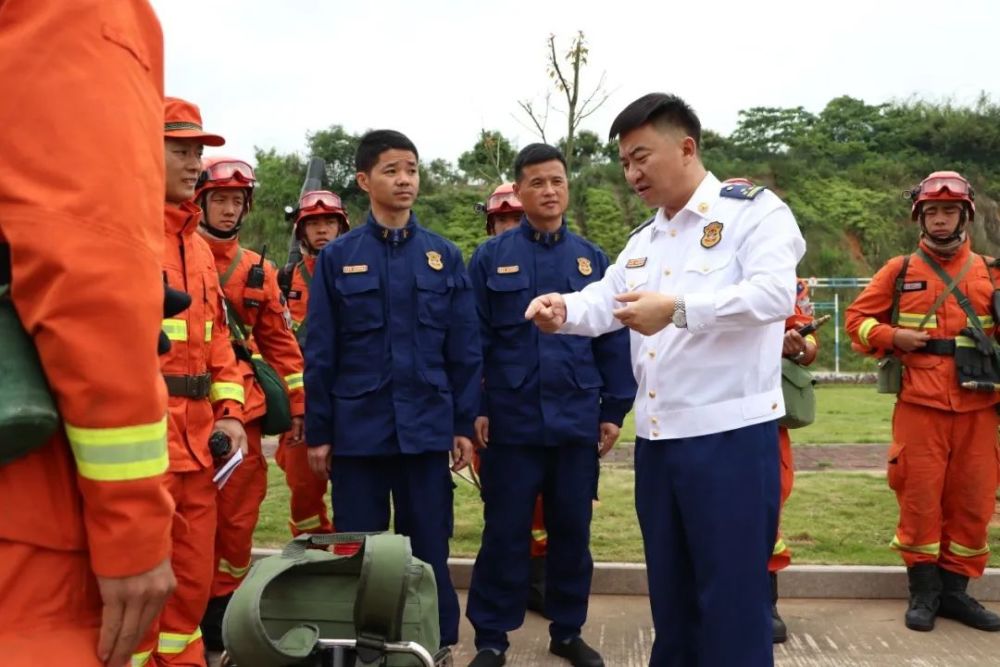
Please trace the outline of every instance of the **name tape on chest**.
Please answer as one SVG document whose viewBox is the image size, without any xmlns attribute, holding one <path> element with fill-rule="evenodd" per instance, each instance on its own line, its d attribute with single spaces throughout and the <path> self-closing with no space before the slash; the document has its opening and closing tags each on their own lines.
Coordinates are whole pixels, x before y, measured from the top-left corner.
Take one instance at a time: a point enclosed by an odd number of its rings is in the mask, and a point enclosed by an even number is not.
<svg viewBox="0 0 1000 667">
<path fill-rule="evenodd" d="M 513 265 L 509 266 L 501 266 L 497 267 L 497 273 L 501 275 L 519 273 L 520 269 L 519 265 Z"/>
<path fill-rule="evenodd" d="M 908 281 L 903 284 L 901 291 L 908 292 L 923 291 L 927 289 L 927 281 Z"/>
<path fill-rule="evenodd" d="M 344 274 L 349 274 L 364 273 L 368 272 L 369 268 L 367 264 L 361 264 L 359 265 L 345 265 L 342 270 Z"/>
</svg>

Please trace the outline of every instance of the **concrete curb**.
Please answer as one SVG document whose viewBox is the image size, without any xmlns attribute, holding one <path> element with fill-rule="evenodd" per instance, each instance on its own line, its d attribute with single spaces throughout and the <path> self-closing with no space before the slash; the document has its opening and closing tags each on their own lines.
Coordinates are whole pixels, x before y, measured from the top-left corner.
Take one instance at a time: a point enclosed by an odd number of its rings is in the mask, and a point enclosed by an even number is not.
<svg viewBox="0 0 1000 667">
<path fill-rule="evenodd" d="M 778 578 L 780 598 L 842 599 L 905 599 L 907 595 L 906 569 L 901 566 L 801 565 L 792 565 L 781 572 Z M 595 595 L 648 595 L 645 563 L 613 563 L 595 563 L 591 591 Z M 981 601 L 1000 601 L 1000 568 L 988 568 L 982 578 L 970 582 L 969 593 Z M 452 580 L 457 589 L 468 589 L 474 559 L 454 558 L 448 561 Z M 253 560 L 280 553 L 276 549 L 253 549 Z"/>
</svg>

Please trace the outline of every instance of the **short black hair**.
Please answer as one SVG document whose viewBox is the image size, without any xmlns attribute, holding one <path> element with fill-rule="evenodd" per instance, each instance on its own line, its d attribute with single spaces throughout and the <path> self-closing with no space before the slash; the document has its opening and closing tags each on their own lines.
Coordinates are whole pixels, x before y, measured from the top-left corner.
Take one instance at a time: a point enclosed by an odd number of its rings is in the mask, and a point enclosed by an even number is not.
<svg viewBox="0 0 1000 667">
<path fill-rule="evenodd" d="M 383 129 L 370 131 L 361 137 L 355 155 L 355 167 L 358 172 L 369 172 L 376 165 L 381 154 L 392 149 L 411 151 L 419 158 L 416 147 L 410 139 L 400 132 L 393 130 Z"/>
<path fill-rule="evenodd" d="M 514 162 L 514 180 L 520 183 L 524 167 L 554 160 L 558 160 L 563 166 L 565 171 L 567 164 L 564 155 L 558 148 L 544 143 L 532 143 L 521 149 L 517 155 Z"/>
<path fill-rule="evenodd" d="M 682 99 L 675 95 L 663 93 L 650 93 L 635 100 L 621 111 L 612 123 L 609 133 L 609 140 L 613 140 L 645 124 L 653 124 L 657 129 L 678 128 L 694 139 L 696 145 L 700 148 L 701 136 L 701 123 L 693 109 Z"/>
</svg>

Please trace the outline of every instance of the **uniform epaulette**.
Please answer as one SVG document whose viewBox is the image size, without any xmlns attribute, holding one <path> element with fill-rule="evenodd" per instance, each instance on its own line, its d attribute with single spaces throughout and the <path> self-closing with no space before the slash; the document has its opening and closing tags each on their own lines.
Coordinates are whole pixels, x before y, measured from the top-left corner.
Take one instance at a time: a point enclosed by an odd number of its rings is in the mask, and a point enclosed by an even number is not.
<svg viewBox="0 0 1000 667">
<path fill-rule="evenodd" d="M 720 197 L 747 200 L 752 200 L 763 191 L 767 189 L 767 186 L 744 184 L 732 184 L 724 185 L 720 191 Z"/>
<path fill-rule="evenodd" d="M 654 222 L 656 216 L 654 215 L 634 229 L 628 236 L 629 239 L 634 236 Z"/>
</svg>

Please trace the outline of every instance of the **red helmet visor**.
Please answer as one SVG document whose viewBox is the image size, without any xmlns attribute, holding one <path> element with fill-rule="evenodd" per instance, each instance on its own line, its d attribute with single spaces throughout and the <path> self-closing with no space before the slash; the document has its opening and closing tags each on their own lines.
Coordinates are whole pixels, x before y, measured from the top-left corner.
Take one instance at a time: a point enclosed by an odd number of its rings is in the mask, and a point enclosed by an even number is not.
<svg viewBox="0 0 1000 667">
<path fill-rule="evenodd" d="M 317 206 L 332 210 L 343 210 L 342 202 L 339 196 L 328 192 L 312 192 L 306 194 L 300 199 L 299 206 L 300 210 L 312 208 Z"/>
<path fill-rule="evenodd" d="M 922 182 L 919 189 L 919 195 L 921 199 L 931 199 L 943 195 L 947 192 L 954 197 L 972 198 L 972 193 L 971 188 L 968 182 L 961 178 L 949 176 L 943 177 L 935 177 L 929 178 Z"/>
<path fill-rule="evenodd" d="M 215 163 L 207 168 L 207 178 L 208 182 L 217 181 L 240 180 L 250 184 L 254 183 L 255 179 L 253 170 L 251 166 L 245 162 L 241 161 L 224 161 Z"/>
<path fill-rule="evenodd" d="M 511 192 L 497 194 L 491 195 L 487 201 L 487 213 L 494 213 L 500 210 L 506 204 L 508 208 L 519 210 L 523 210 L 522 204 L 515 193 Z"/>
</svg>

